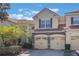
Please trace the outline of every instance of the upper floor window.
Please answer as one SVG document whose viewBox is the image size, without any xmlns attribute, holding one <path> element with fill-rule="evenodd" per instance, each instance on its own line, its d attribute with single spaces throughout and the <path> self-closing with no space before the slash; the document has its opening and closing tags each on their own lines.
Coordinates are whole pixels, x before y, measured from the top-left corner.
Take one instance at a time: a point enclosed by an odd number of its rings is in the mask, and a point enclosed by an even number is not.
<svg viewBox="0 0 79 59">
<path fill-rule="evenodd" d="M 52 19 L 46 19 L 48 20 L 44 19 L 46 20 L 43 19 L 39 21 L 39 28 L 47 29 L 52 28 Z"/>
<path fill-rule="evenodd" d="M 71 17 L 71 24 L 75 25 L 79 25 L 79 16 L 75 17 Z"/>
</svg>

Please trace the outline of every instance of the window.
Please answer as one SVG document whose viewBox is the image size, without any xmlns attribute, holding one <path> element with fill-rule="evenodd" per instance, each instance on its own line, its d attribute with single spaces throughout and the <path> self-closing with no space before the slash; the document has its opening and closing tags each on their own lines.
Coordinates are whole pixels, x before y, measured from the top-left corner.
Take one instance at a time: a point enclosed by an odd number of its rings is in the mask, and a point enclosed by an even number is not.
<svg viewBox="0 0 79 59">
<path fill-rule="evenodd" d="M 72 17 L 71 20 L 71 24 L 75 25 L 79 25 L 79 17 L 78 16 L 76 17 Z"/>
<path fill-rule="evenodd" d="M 53 19 L 47 20 L 43 20 L 45 19 L 41 20 L 40 21 L 40 25 L 39 23 L 40 27 L 40 28 L 49 29 L 47 28 L 52 28 L 52 21 L 51 20 Z"/>
</svg>

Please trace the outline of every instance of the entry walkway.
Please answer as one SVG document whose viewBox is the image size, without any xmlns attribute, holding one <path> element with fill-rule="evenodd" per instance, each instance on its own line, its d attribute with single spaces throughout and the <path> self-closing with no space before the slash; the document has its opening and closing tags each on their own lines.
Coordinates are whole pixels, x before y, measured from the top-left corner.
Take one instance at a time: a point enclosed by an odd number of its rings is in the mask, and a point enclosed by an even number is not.
<svg viewBox="0 0 79 59">
<path fill-rule="evenodd" d="M 31 49 L 24 52 L 25 53 L 18 55 L 21 56 L 63 56 L 64 55 L 64 51 L 62 50 L 33 50 Z"/>
</svg>

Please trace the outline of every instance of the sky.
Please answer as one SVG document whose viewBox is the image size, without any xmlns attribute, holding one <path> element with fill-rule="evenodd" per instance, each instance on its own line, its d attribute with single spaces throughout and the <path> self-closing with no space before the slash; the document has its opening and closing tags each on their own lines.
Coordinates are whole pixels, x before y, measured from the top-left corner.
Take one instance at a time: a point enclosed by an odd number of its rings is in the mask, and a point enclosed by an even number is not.
<svg viewBox="0 0 79 59">
<path fill-rule="evenodd" d="M 10 9 L 6 11 L 9 13 L 10 18 L 15 19 L 24 19 L 33 20 L 32 17 L 38 13 L 40 12 L 38 11 L 40 11 L 44 8 L 48 8 L 61 16 L 64 16 L 64 13 L 76 10 L 79 10 L 79 3 L 77 4 L 76 2 L 75 4 L 71 3 L 70 4 L 68 3 L 10 3 Z"/>
</svg>

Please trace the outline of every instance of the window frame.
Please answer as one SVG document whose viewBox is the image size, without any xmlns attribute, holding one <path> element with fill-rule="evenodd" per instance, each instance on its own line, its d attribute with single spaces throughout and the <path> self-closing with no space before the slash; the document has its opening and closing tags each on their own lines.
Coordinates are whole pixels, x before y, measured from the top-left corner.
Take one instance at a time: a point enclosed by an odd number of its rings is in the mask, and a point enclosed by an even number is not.
<svg viewBox="0 0 79 59">
<path fill-rule="evenodd" d="M 41 19 L 40 28 L 41 29 L 51 29 L 52 28 L 51 23 L 51 19 Z M 42 23 L 44 26 L 45 27 L 42 27 Z M 44 21 L 44 23 L 41 22 Z M 49 24 L 48 22 L 49 20 Z M 50 26 L 47 26 L 48 25 Z"/>
<path fill-rule="evenodd" d="M 79 24 L 74 23 L 75 20 L 78 20 L 74 18 L 78 17 L 79 19 L 79 16 L 75 16 L 71 18 L 73 18 L 73 23 L 70 24 L 73 25 L 79 25 Z M 71 20 L 72 22 L 72 19 Z"/>
</svg>

